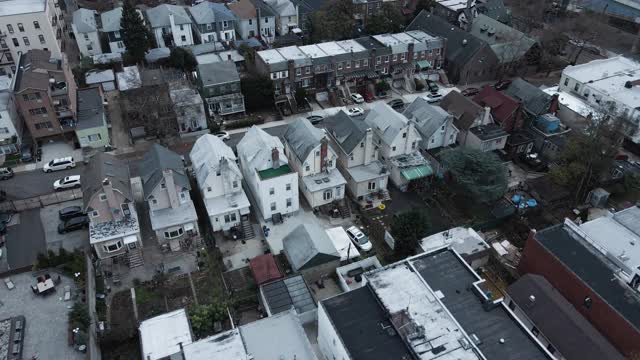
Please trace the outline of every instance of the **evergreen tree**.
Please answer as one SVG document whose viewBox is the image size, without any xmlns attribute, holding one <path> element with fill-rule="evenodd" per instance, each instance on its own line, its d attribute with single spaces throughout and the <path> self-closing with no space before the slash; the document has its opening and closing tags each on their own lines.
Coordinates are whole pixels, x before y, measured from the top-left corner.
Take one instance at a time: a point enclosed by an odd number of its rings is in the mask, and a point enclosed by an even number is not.
<svg viewBox="0 0 640 360">
<path fill-rule="evenodd" d="M 152 44 L 152 39 L 150 31 L 145 26 L 142 18 L 133 5 L 132 0 L 125 0 L 123 5 L 122 16 L 120 25 L 123 42 L 127 50 L 127 54 L 136 62 L 140 62 L 144 60 L 144 56 L 147 50 L 151 48 Z"/>
</svg>

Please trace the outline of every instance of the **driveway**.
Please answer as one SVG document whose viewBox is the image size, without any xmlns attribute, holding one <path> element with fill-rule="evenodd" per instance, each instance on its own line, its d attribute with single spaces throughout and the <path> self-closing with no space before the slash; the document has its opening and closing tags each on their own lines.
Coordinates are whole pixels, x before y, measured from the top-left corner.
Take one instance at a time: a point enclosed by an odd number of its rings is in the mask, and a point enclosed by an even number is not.
<svg viewBox="0 0 640 360">
<path fill-rule="evenodd" d="M 40 210 L 40 217 L 43 228 L 45 241 L 47 250 L 52 250 L 57 253 L 61 247 L 70 252 L 76 249 L 84 249 L 89 247 L 89 236 L 88 229 L 83 229 L 63 234 L 57 233 L 57 227 L 60 222 L 58 213 L 60 209 L 71 206 L 82 206 L 82 200 L 76 200 L 47 206 Z"/>
<path fill-rule="evenodd" d="M 40 218 L 40 209 L 25 210 L 19 214 L 19 223 L 9 227 L 6 237 L 6 244 L 7 258 L 9 269 L 13 269 L 20 268 L 32 265 L 36 260 L 38 253 L 46 253 L 47 249 L 42 224 Z"/>
</svg>

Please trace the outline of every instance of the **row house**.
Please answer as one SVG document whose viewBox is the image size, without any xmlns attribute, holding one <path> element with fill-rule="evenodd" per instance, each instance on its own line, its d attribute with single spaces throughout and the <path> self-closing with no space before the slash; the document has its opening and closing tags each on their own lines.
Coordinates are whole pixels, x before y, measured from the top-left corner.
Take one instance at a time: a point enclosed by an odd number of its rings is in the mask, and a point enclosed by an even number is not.
<svg viewBox="0 0 640 360">
<path fill-rule="evenodd" d="M 50 137 L 59 136 L 65 133 L 73 132 L 76 101 L 76 86 L 69 65 L 61 59 L 55 57 L 49 51 L 39 50 L 32 50 L 20 56 L 18 63 L 19 69 L 12 81 L 13 99 L 20 117 L 34 140 Z"/>
<path fill-rule="evenodd" d="M 162 4 L 146 11 L 146 15 L 157 45 L 160 48 L 177 46 L 177 47 L 193 45 L 194 41 L 192 30 L 193 22 L 184 7 L 174 5 Z"/>
<path fill-rule="evenodd" d="M 453 116 L 442 108 L 431 104 L 423 97 L 418 97 L 407 107 L 403 113 L 407 118 L 415 122 L 419 133 L 422 137 L 422 141 L 420 145 L 421 150 L 428 151 L 433 149 L 444 148 L 455 144 L 459 130 L 455 127 Z"/>
<path fill-rule="evenodd" d="M 16 71 L 19 55 L 24 54 L 31 50 L 38 49 L 50 52 L 52 56 L 58 59 L 62 59 L 62 33 L 64 24 L 62 12 L 58 5 L 57 0 L 8 0 L 1 2 L 0 23 L 0 75 L 7 75 L 11 77 Z"/>
<path fill-rule="evenodd" d="M 235 64 L 231 61 L 216 62 L 198 65 L 197 70 L 198 77 L 197 82 L 200 93 L 205 100 L 210 114 L 217 114 L 223 117 L 237 113 L 245 112 L 244 96 L 241 91 L 240 77 Z"/>
<path fill-rule="evenodd" d="M 205 112 L 203 99 L 199 96 L 198 91 L 189 84 L 185 82 L 174 82 L 169 84 L 169 93 L 178 125 L 178 130 L 180 135 L 193 134 L 200 134 L 201 131 L 207 131 L 208 127 Z"/>
<path fill-rule="evenodd" d="M 199 38 L 201 43 L 206 43 L 220 41 L 228 42 L 235 40 L 235 16 L 223 3 L 213 3 L 206 1 L 187 9 L 189 12 L 194 22 L 194 29 Z"/>
</svg>

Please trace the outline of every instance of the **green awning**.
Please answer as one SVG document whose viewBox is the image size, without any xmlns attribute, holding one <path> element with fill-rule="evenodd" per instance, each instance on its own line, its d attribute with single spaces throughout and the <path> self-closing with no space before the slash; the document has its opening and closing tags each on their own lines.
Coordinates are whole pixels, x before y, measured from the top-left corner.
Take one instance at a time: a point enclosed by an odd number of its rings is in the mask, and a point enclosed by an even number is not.
<svg viewBox="0 0 640 360">
<path fill-rule="evenodd" d="M 405 170 L 402 170 L 401 173 L 404 178 L 409 181 L 429 176 L 433 174 L 433 172 L 432 168 L 428 165 L 424 165 L 420 166 Z"/>
<path fill-rule="evenodd" d="M 427 60 L 421 60 L 416 63 L 418 68 L 421 70 L 431 68 L 431 65 L 429 61 Z"/>
</svg>

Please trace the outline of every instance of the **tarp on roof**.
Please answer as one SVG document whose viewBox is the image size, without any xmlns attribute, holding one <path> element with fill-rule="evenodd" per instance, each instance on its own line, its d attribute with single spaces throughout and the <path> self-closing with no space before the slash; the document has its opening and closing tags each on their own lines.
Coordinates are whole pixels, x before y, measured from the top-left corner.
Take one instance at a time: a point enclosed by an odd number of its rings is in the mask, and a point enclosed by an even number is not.
<svg viewBox="0 0 640 360">
<path fill-rule="evenodd" d="M 250 260 L 249 266 L 257 286 L 271 281 L 279 279 L 283 277 L 283 275 L 277 265 L 273 254 L 263 254 L 265 255 L 260 255 Z"/>
<path fill-rule="evenodd" d="M 416 167 L 410 169 L 404 170 L 401 171 L 402 176 L 407 180 L 411 181 L 412 180 L 429 176 L 433 174 L 433 172 L 432 168 L 428 165 L 424 165 Z"/>
</svg>

